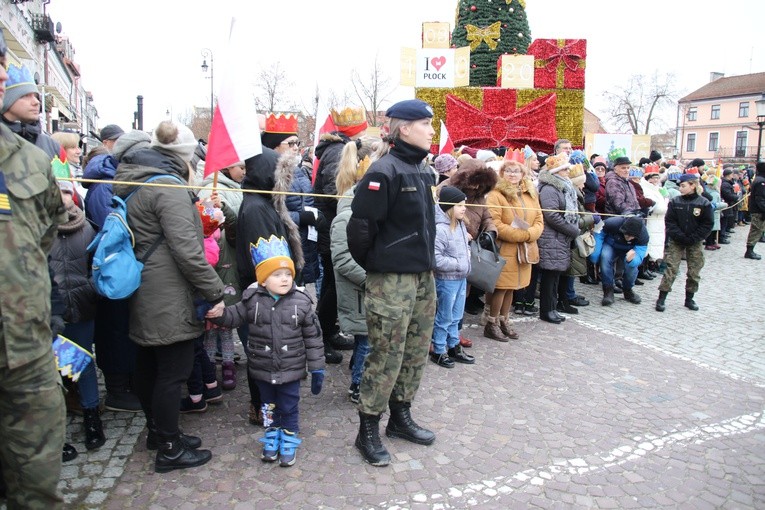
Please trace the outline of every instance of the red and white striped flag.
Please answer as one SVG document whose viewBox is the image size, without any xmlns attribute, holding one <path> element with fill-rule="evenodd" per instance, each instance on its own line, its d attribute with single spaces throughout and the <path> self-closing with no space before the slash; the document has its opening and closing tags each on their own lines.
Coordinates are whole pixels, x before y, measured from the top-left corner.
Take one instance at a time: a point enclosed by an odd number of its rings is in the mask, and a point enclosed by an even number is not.
<svg viewBox="0 0 765 510">
<path fill-rule="evenodd" d="M 319 143 L 321 135 L 327 133 L 338 130 L 337 129 L 328 110 L 324 102 L 320 102 L 315 125 L 314 138 L 314 149 Z M 319 161 L 314 152 L 314 157 L 312 169 L 312 185 L 315 184 Z M 324 123 L 320 124 L 320 119 L 324 119 Z"/>
<path fill-rule="evenodd" d="M 455 147 L 450 137 L 443 120 L 441 120 L 440 123 L 439 150 L 439 154 L 450 154 L 454 151 Z"/>
<path fill-rule="evenodd" d="M 232 19 L 228 48 L 225 57 L 220 90 L 218 96 L 218 102 L 212 120 L 212 126 L 206 155 L 204 175 L 208 175 L 251 157 L 262 153 L 262 148 L 256 108 L 253 99 L 255 95 L 253 66 L 242 64 L 249 61 L 255 50 L 243 27 L 237 25 L 236 20 Z"/>
</svg>

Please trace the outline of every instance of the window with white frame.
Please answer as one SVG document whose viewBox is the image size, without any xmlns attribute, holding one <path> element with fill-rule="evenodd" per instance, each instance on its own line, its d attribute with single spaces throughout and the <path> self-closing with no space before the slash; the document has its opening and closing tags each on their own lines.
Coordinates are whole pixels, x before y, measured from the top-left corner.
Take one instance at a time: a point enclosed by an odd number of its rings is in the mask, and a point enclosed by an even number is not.
<svg viewBox="0 0 765 510">
<path fill-rule="evenodd" d="M 718 150 L 719 146 L 719 132 L 711 132 L 709 134 L 708 147 L 708 151 L 712 152 L 716 152 Z"/>
<path fill-rule="evenodd" d="M 695 149 L 696 139 L 696 134 L 694 133 L 689 133 L 687 136 L 686 150 L 689 152 L 695 152 L 696 148 Z"/>
</svg>

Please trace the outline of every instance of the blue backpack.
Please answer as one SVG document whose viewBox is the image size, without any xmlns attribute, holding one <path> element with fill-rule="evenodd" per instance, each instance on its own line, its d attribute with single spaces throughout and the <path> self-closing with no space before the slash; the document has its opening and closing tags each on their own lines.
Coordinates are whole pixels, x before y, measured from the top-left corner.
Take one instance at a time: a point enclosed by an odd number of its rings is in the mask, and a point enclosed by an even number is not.
<svg viewBox="0 0 765 510">
<path fill-rule="evenodd" d="M 141 282 L 141 273 L 145 262 L 165 237 L 162 233 L 140 260 L 136 259 L 134 251 L 135 240 L 127 219 L 127 202 L 138 190 L 131 192 L 124 200 L 116 196 L 112 197 L 112 204 L 114 209 L 107 217 L 102 228 L 87 248 L 87 252 L 94 252 L 92 264 L 92 277 L 96 292 L 100 295 L 113 300 L 125 299 L 131 296 L 138 288 Z M 174 175 L 162 174 L 153 176 L 143 182 L 148 183 L 160 178 L 171 178 L 184 185 L 186 183 Z"/>
</svg>

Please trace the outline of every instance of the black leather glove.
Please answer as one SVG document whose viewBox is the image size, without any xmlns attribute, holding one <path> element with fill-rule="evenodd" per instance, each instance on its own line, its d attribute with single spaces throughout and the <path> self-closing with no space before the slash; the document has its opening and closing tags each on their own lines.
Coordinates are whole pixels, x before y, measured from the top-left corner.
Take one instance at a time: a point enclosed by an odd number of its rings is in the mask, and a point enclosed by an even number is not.
<svg viewBox="0 0 765 510">
<path fill-rule="evenodd" d="M 65 327 L 65 322 L 62 316 L 56 315 L 52 315 L 50 319 L 50 325 L 52 333 L 52 340 L 56 339 L 58 335 L 62 333 Z"/>
<path fill-rule="evenodd" d="M 480 234 L 478 240 L 479 246 L 484 249 L 491 250 L 496 243 L 497 231 L 485 231 Z"/>
<path fill-rule="evenodd" d="M 298 211 L 300 225 L 303 226 L 309 225 L 316 226 L 317 222 L 317 219 L 313 212 L 307 211 Z"/>
</svg>

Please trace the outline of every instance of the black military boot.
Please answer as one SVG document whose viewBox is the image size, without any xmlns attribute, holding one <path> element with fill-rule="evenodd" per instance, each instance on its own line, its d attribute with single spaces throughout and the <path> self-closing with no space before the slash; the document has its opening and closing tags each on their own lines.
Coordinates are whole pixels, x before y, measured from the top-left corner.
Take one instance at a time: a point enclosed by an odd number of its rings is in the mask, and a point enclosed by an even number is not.
<svg viewBox="0 0 765 510">
<path fill-rule="evenodd" d="M 359 432 L 355 441 L 355 445 L 368 463 L 374 466 L 387 466 L 390 462 L 391 458 L 386 448 L 382 445 L 379 433 L 379 427 L 380 415 L 372 415 L 359 412 L 360 422 Z"/>
<path fill-rule="evenodd" d="M 93 450 L 99 448 L 105 444 L 105 437 L 101 421 L 99 415 L 98 407 L 92 408 L 83 408 L 85 439 L 85 445 L 87 450 Z"/>
<path fill-rule="evenodd" d="M 695 311 L 700 310 L 698 306 L 695 302 L 693 298 L 694 298 L 694 293 L 686 292 L 686 295 L 684 305 L 686 307 L 693 311 Z"/>
<path fill-rule="evenodd" d="M 410 411 L 411 403 L 407 402 L 389 402 L 389 405 L 391 414 L 386 429 L 386 435 L 389 437 L 395 437 L 404 439 L 417 444 L 426 445 L 432 444 L 435 440 L 435 434 L 431 431 L 421 427 L 412 419 Z"/>
<path fill-rule="evenodd" d="M 746 252 L 744 256 L 744 257 L 748 259 L 758 260 L 762 259 L 760 255 L 754 252 L 754 246 L 747 246 Z"/>
<path fill-rule="evenodd" d="M 159 473 L 163 473 L 178 469 L 183 469 L 195 467 L 203 465 L 212 459 L 212 453 L 208 450 L 190 449 L 180 440 L 180 434 L 176 434 L 172 439 L 167 439 L 163 438 L 158 444 L 158 449 L 155 462 L 155 472 Z"/>
<path fill-rule="evenodd" d="M 666 310 L 665 302 L 668 292 L 666 291 L 660 291 L 659 296 L 655 305 L 656 312 L 657 311 L 662 312 Z"/>
</svg>

